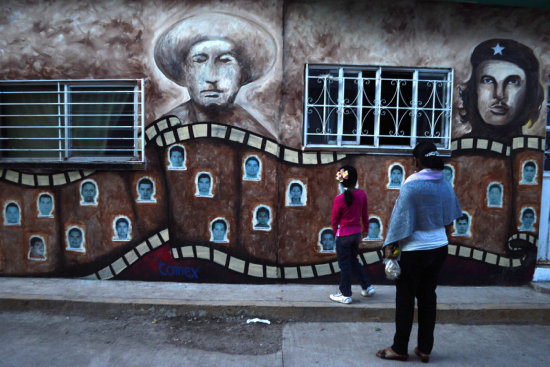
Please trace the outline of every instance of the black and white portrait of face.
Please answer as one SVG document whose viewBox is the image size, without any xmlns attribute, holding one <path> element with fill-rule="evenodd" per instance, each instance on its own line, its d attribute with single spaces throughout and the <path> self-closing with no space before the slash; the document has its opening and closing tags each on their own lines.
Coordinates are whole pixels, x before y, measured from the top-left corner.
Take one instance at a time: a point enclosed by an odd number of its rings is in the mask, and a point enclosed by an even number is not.
<svg viewBox="0 0 550 367">
<path fill-rule="evenodd" d="M 123 216 L 119 216 L 114 220 L 113 224 L 113 228 L 114 232 L 113 241 L 129 241 L 131 238 L 131 222 L 127 217 Z"/>
<path fill-rule="evenodd" d="M 520 231 L 535 231 L 534 225 L 536 222 L 536 216 L 535 211 L 532 207 L 528 207 L 521 210 L 521 217 L 520 219 L 521 225 L 519 228 Z"/>
<path fill-rule="evenodd" d="M 9 201 L 11 202 L 7 202 L 4 206 L 4 224 L 8 226 L 16 226 L 21 224 L 21 214 L 20 207 L 18 203 L 14 201 Z"/>
<path fill-rule="evenodd" d="M 378 241 L 382 239 L 381 234 L 382 236 L 382 227 L 380 218 L 379 218 L 375 216 L 371 216 L 369 219 L 369 231 L 367 236 L 362 240 L 367 241 Z"/>
<path fill-rule="evenodd" d="M 319 240 L 320 252 L 325 253 L 335 253 L 336 249 L 335 241 L 335 237 L 332 228 L 324 228 L 320 231 L 319 236 Z"/>
<path fill-rule="evenodd" d="M 243 180 L 258 181 L 261 179 L 261 161 L 257 156 L 253 155 L 247 157 L 244 162 L 244 171 Z"/>
<path fill-rule="evenodd" d="M 537 184 L 537 179 L 536 181 L 537 173 L 537 163 L 531 160 L 529 160 L 524 163 L 523 162 L 522 171 L 522 178 L 520 182 L 520 184 L 525 185 L 533 185 Z"/>
<path fill-rule="evenodd" d="M 529 129 L 529 122 L 537 121 L 544 101 L 544 89 L 540 82 L 540 64 L 532 49 L 527 46 L 510 39 L 489 39 L 477 45 L 470 58 L 472 72 L 469 80 L 459 93 L 463 103 L 460 112 L 460 119 L 471 124 L 472 129 L 468 136 L 488 138 L 508 143 L 512 141 L 513 137 L 523 135 L 523 128 Z"/>
<path fill-rule="evenodd" d="M 82 182 L 80 188 L 81 200 L 80 205 L 97 205 L 98 194 L 99 196 L 97 185 L 95 181 L 91 180 L 86 180 Z"/>
<path fill-rule="evenodd" d="M 200 197 L 206 197 L 213 198 L 212 189 L 212 177 L 210 173 L 206 172 L 199 172 L 196 177 L 196 191 L 195 196 Z"/>
<path fill-rule="evenodd" d="M 449 164 L 445 164 L 443 169 L 442 172 L 445 180 L 452 186 L 454 186 L 454 176 L 455 178 L 454 168 L 453 166 Z"/>
<path fill-rule="evenodd" d="M 465 236 L 470 237 L 471 235 L 470 227 L 471 223 L 471 217 L 468 213 L 463 211 L 463 215 L 455 220 L 454 223 L 454 231 L 451 236 Z"/>
<path fill-rule="evenodd" d="M 138 197 L 137 202 L 156 202 L 155 195 L 155 185 L 153 180 L 149 177 L 144 177 L 139 180 L 137 184 L 137 191 Z"/>
<path fill-rule="evenodd" d="M 85 252 L 85 239 L 84 232 L 81 228 L 74 226 L 69 227 L 66 233 L 66 239 L 67 245 L 66 250 L 71 251 L 81 252 Z"/>
<path fill-rule="evenodd" d="M 400 188 L 402 184 L 404 179 L 405 173 L 404 167 L 400 164 L 397 164 L 397 163 L 390 166 L 388 174 L 389 175 L 389 179 L 388 183 L 387 188 L 395 189 L 399 189 Z"/>
<path fill-rule="evenodd" d="M 40 236 L 32 236 L 29 240 L 29 250 L 27 258 L 34 261 L 45 261 L 46 259 L 45 244 L 44 239 Z"/>
<path fill-rule="evenodd" d="M 256 230 L 263 230 L 267 231 L 271 230 L 271 209 L 267 206 L 261 205 L 256 207 L 254 216 L 253 221 L 253 228 Z"/>
<path fill-rule="evenodd" d="M 488 185 L 487 190 L 487 202 L 489 207 L 502 207 L 503 203 L 503 185 L 500 183 L 496 182 L 492 182 Z"/>
<path fill-rule="evenodd" d="M 52 218 L 53 216 L 54 204 L 52 195 L 48 193 L 41 193 L 38 197 L 37 203 L 38 213 L 38 217 L 47 217 Z"/>
<path fill-rule="evenodd" d="M 225 243 L 229 242 L 228 237 L 229 227 L 228 229 L 228 224 L 225 218 L 216 218 L 210 223 L 210 227 L 211 235 L 210 241 L 215 242 L 220 242 Z"/>
<path fill-rule="evenodd" d="M 274 137 L 273 126 L 260 122 L 247 110 L 251 106 L 247 103 L 240 104 L 238 96 L 240 88 L 257 80 L 270 71 L 276 59 L 277 50 L 275 40 L 262 25 L 252 20 L 224 13 L 209 11 L 201 14 L 195 14 L 179 21 L 165 30 L 155 42 L 154 54 L 155 64 L 165 77 L 186 89 L 188 96 L 186 101 L 167 113 L 175 116 L 184 124 L 200 121 L 215 121 L 243 128 L 265 136 Z"/>
<path fill-rule="evenodd" d="M 292 180 L 289 184 L 287 188 L 286 205 L 289 206 L 305 206 L 307 201 L 307 188 L 301 181 L 297 180 Z"/>
<path fill-rule="evenodd" d="M 186 170 L 186 164 L 185 166 L 186 159 L 185 148 L 181 145 L 172 145 L 168 151 L 168 159 L 169 163 L 168 168 L 170 170 Z"/>
</svg>

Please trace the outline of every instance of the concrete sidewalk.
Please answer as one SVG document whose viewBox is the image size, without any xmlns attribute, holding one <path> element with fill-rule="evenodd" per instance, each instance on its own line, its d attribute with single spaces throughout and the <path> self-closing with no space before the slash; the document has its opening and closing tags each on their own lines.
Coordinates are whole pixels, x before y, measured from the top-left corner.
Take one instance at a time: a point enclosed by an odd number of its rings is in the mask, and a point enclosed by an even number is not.
<svg viewBox="0 0 550 367">
<path fill-rule="evenodd" d="M 308 285 L 286 284 L 253 285 L 239 284 L 205 284 L 162 282 L 120 281 L 111 280 L 105 281 L 77 279 L 0 277 L 0 310 L 62 310 L 68 313 L 75 311 L 104 314 L 115 314 L 133 309 L 137 312 L 166 313 L 173 315 L 209 316 L 216 315 L 248 315 L 256 317 L 297 322 L 342 322 L 353 321 L 376 322 L 393 322 L 395 291 L 393 286 L 376 286 L 377 293 L 373 297 L 364 298 L 359 295 L 359 288 L 354 288 L 354 304 L 342 305 L 329 300 L 328 295 L 337 291 L 337 285 Z M 550 324 L 550 288 L 547 283 L 537 283 L 536 286 L 500 287 L 469 287 L 438 286 L 438 323 L 487 324 L 508 324 L 515 323 Z"/>
</svg>

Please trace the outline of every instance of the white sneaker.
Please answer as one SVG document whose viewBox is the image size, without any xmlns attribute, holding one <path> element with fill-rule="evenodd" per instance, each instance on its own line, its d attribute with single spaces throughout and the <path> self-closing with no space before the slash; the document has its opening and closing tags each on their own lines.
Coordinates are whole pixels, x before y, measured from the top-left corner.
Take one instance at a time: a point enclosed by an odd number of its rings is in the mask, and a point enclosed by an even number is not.
<svg viewBox="0 0 550 367">
<path fill-rule="evenodd" d="M 366 289 L 361 290 L 361 296 L 365 297 L 369 297 L 376 293 L 374 286 L 371 285 Z"/>
<path fill-rule="evenodd" d="M 344 304 L 348 304 L 352 303 L 352 297 L 348 297 L 341 294 L 342 293 L 339 293 L 335 294 L 330 294 L 330 299 L 336 302 L 342 303 Z"/>
</svg>

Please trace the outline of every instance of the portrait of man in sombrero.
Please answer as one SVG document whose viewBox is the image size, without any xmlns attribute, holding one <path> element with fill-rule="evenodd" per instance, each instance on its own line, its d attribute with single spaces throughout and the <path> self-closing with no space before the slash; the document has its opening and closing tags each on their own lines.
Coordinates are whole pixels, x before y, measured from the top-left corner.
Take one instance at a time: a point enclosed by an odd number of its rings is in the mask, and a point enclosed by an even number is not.
<svg viewBox="0 0 550 367">
<path fill-rule="evenodd" d="M 513 137 L 523 135 L 523 126 L 531 127 L 538 119 L 544 98 L 544 91 L 540 82 L 539 62 L 530 48 L 518 42 L 508 39 L 491 39 L 481 43 L 475 47 L 470 59 L 472 70 L 470 79 L 460 93 L 463 105 L 460 111 L 462 122 L 469 122 L 472 130 L 466 136 L 485 138 L 496 140 L 506 143 L 510 143 Z"/>
<path fill-rule="evenodd" d="M 154 58 L 157 66 L 168 79 L 187 89 L 190 99 L 180 104 L 164 115 L 175 116 L 184 124 L 199 122 L 217 122 L 240 127 L 267 137 L 275 137 L 274 128 L 257 120 L 253 115 L 234 101 L 241 87 L 257 80 L 268 73 L 274 65 L 276 52 L 276 44 L 269 32 L 259 24 L 238 16 L 221 13 L 205 13 L 191 16 L 177 22 L 162 33 L 155 43 Z"/>
</svg>

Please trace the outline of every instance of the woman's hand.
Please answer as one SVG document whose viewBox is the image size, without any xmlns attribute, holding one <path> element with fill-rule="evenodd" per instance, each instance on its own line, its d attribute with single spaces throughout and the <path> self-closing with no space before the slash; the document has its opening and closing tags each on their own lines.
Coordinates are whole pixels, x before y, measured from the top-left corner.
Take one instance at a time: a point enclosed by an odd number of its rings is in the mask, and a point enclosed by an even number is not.
<svg viewBox="0 0 550 367">
<path fill-rule="evenodd" d="M 393 243 L 384 247 L 384 255 L 385 259 L 396 259 L 398 256 L 399 252 L 399 248 L 397 243 Z"/>
</svg>

